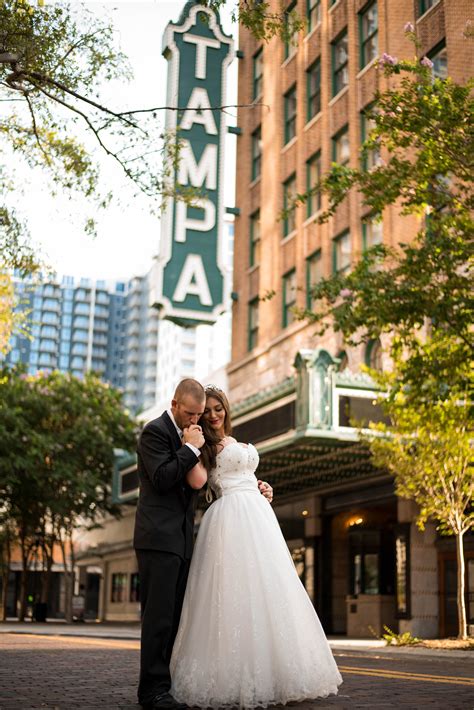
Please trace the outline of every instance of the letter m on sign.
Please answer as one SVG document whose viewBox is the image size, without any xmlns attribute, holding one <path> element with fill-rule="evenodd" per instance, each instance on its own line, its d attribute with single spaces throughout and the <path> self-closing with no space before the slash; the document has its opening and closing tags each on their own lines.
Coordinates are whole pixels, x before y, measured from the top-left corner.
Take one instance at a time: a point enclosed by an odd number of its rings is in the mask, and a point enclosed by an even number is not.
<svg viewBox="0 0 474 710">
<path fill-rule="evenodd" d="M 175 177 L 176 184 L 197 188 L 200 196 L 190 205 L 174 200 L 168 200 L 162 215 L 160 249 L 154 273 L 155 302 L 160 308 L 164 317 L 183 325 L 196 325 L 200 323 L 213 323 L 223 308 L 228 287 L 226 266 L 224 262 L 223 202 L 221 173 L 224 164 L 225 116 L 217 107 L 225 104 L 227 68 L 234 56 L 232 39 L 224 34 L 217 14 L 196 1 L 186 3 L 178 23 L 168 23 L 163 40 L 163 52 L 168 61 L 168 106 L 179 107 L 179 111 L 167 111 L 166 125 L 168 131 L 176 131 L 181 147 L 179 164 Z"/>
</svg>

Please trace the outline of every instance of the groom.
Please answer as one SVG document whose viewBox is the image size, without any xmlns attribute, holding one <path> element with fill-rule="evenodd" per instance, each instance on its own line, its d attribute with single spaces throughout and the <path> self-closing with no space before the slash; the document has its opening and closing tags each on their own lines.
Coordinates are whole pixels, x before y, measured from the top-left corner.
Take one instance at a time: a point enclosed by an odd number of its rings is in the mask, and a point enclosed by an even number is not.
<svg viewBox="0 0 474 710">
<path fill-rule="evenodd" d="M 198 462 L 204 439 L 198 422 L 204 411 L 206 398 L 202 385 L 194 379 L 183 379 L 176 389 L 170 409 L 144 427 L 137 445 L 140 492 L 136 514 L 134 542 L 139 568 L 142 623 L 141 642 L 141 663 L 138 696 L 139 703 L 148 710 L 180 710 L 187 706 L 178 703 L 170 694 L 171 681 L 169 667 L 173 645 L 178 628 L 192 551 L 196 492 L 186 483 L 186 474 Z"/>
</svg>

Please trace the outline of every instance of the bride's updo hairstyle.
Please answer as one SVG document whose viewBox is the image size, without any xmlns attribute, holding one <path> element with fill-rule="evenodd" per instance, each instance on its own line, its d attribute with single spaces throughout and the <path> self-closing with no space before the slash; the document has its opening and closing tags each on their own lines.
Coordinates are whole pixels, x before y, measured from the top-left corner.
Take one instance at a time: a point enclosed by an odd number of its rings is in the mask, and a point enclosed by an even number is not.
<svg viewBox="0 0 474 710">
<path fill-rule="evenodd" d="M 205 440 L 205 444 L 201 449 L 201 461 L 208 472 L 216 466 L 216 458 L 218 451 L 218 445 L 221 440 L 221 438 L 214 429 L 210 426 L 203 416 L 199 423 L 202 429 Z M 232 430 L 230 411 L 230 405 L 226 395 L 221 389 L 214 385 L 206 385 L 204 389 L 206 398 L 212 397 L 220 403 L 225 411 L 224 428 L 224 432 L 226 436 L 230 435 Z"/>
</svg>

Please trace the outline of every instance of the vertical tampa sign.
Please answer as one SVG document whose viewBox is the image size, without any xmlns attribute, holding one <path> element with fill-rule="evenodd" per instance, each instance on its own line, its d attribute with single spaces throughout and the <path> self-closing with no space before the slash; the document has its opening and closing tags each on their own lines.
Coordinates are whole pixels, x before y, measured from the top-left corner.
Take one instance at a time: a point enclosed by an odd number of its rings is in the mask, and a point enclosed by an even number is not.
<svg viewBox="0 0 474 710">
<path fill-rule="evenodd" d="M 168 200 L 162 215 L 160 249 L 156 270 L 156 305 L 161 308 L 163 317 L 183 325 L 196 325 L 200 323 L 213 323 L 223 309 L 228 277 L 223 252 L 223 168 L 225 133 L 226 127 L 223 112 L 217 108 L 225 103 L 227 69 L 234 56 L 232 39 L 224 34 L 215 12 L 191 0 L 186 4 L 178 23 L 169 23 L 163 36 L 163 53 L 168 61 L 168 79 L 167 106 L 179 107 L 179 111 L 167 110 L 166 130 L 177 130 L 182 145 L 178 170 L 175 179 L 180 185 L 198 187 L 201 196 L 191 207 L 180 201 Z"/>
</svg>

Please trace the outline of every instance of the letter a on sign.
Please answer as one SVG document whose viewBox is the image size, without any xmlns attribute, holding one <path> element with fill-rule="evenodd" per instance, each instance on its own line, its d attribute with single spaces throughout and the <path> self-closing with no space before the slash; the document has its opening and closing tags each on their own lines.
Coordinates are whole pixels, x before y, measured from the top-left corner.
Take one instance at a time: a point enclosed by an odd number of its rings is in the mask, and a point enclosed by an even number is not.
<svg viewBox="0 0 474 710">
<path fill-rule="evenodd" d="M 186 326 L 214 322 L 223 309 L 230 287 L 227 267 L 223 260 L 223 186 L 220 179 L 224 162 L 225 114 L 217 108 L 225 104 L 227 68 L 234 57 L 232 38 L 224 34 L 216 13 L 196 0 L 186 2 L 178 23 L 169 22 L 163 38 L 163 53 L 168 61 L 168 105 L 181 107 L 179 111 L 168 111 L 166 118 L 167 130 L 176 131 L 181 144 L 180 159 L 175 178 L 176 184 L 197 188 L 201 193 L 193 205 L 168 199 L 161 221 L 160 249 L 154 272 L 154 303 L 158 306 L 163 317 Z"/>
</svg>

